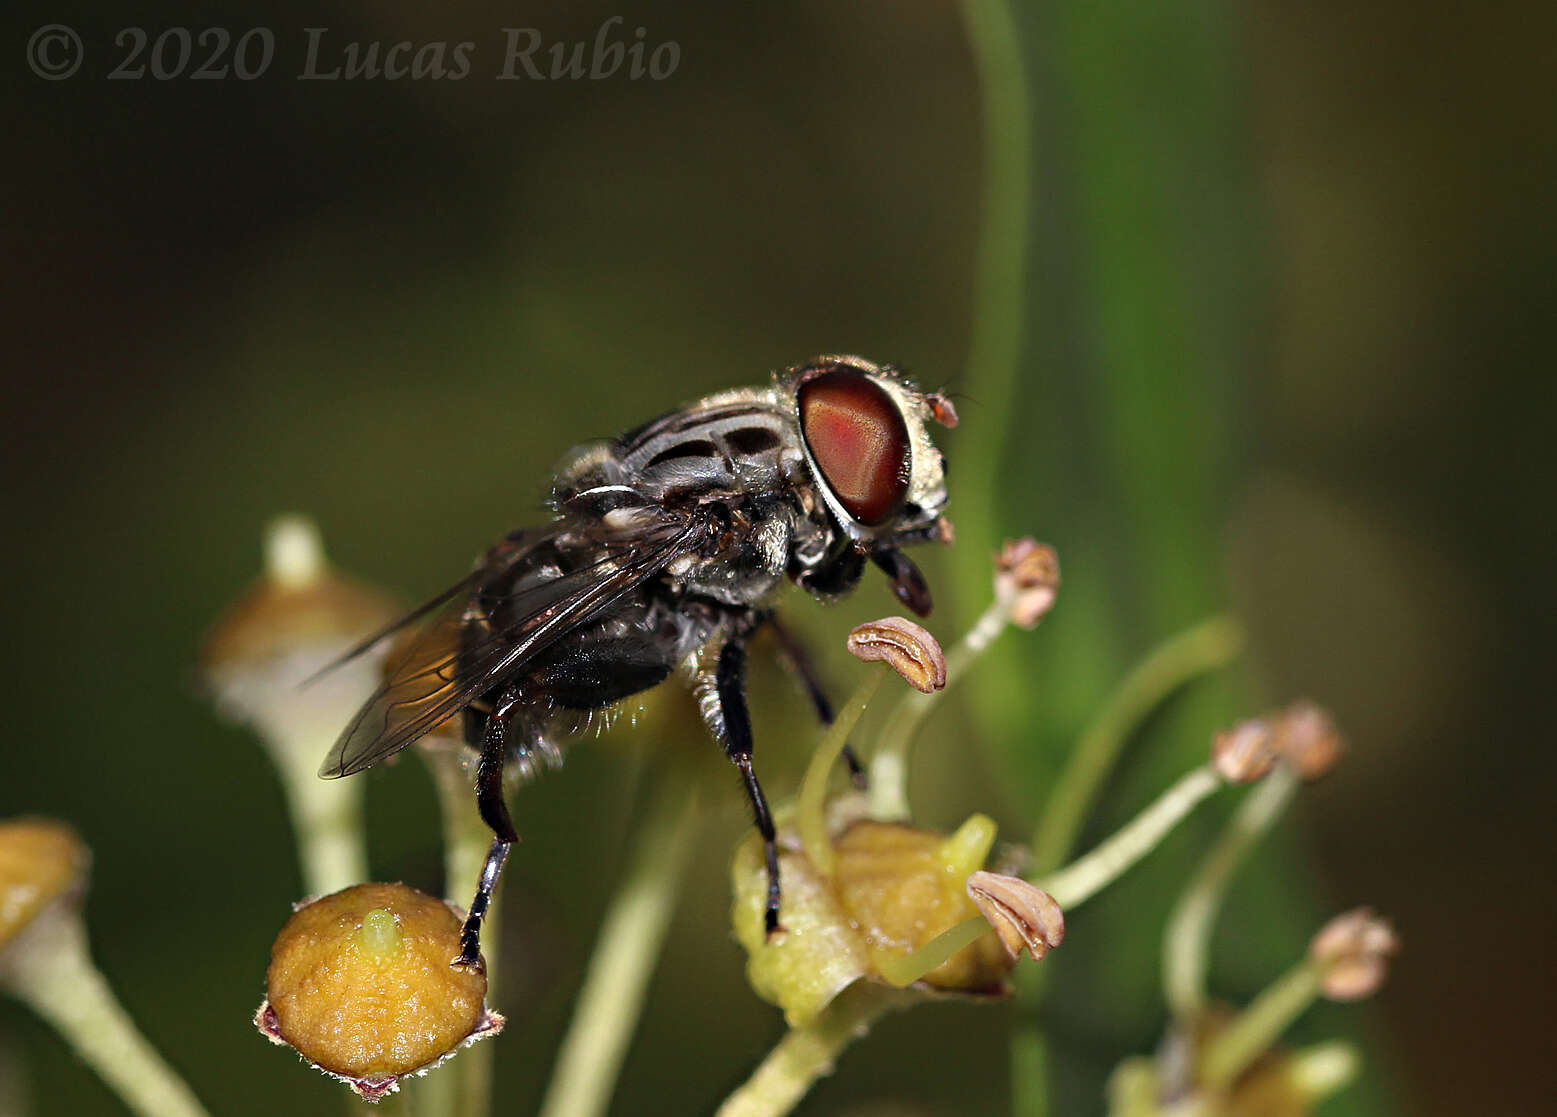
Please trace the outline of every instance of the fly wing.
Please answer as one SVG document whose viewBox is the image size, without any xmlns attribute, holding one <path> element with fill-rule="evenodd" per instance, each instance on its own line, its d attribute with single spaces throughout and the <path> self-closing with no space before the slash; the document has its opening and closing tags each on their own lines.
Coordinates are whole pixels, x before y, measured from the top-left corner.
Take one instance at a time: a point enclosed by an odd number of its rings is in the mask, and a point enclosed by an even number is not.
<svg viewBox="0 0 1557 1117">
<path fill-rule="evenodd" d="M 469 596 L 452 599 L 403 655 L 391 656 L 389 676 L 342 733 L 319 771 L 324 779 L 350 775 L 374 765 L 420 738 L 522 667 L 570 631 L 585 623 L 662 571 L 671 561 L 695 548 L 705 533 L 700 518 L 661 511 L 639 518 L 635 525 L 609 533 L 601 542 L 598 556 L 586 565 L 520 592 L 504 606 L 508 622 L 462 648 L 461 637 Z M 494 558 L 506 567 L 531 549 L 579 527 L 564 520 L 541 532 L 529 533 L 499 549 Z M 486 579 L 477 577 L 474 590 Z"/>
<path fill-rule="evenodd" d="M 431 613 L 440 610 L 457 618 L 470 591 L 477 585 L 484 574 L 484 570 L 478 570 L 405 615 L 399 617 L 335 658 L 304 680 L 300 685 L 306 687 L 348 663 L 362 656 L 397 633 L 415 624 Z M 446 609 L 451 601 L 455 604 Z"/>
</svg>

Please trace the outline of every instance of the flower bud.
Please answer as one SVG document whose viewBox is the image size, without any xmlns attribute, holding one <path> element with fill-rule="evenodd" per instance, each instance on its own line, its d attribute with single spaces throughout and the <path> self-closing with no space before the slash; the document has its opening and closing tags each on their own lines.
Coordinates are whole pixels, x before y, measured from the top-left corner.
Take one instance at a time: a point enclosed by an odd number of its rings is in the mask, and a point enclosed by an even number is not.
<svg viewBox="0 0 1557 1117">
<path fill-rule="evenodd" d="M 732 866 L 734 930 L 748 952 L 748 978 L 757 994 L 783 1008 L 791 1027 L 811 1022 L 844 989 L 860 979 L 882 980 L 882 968 L 904 959 L 946 931 L 980 913 L 963 889 L 967 877 L 986 859 L 993 837 L 993 823 L 977 815 L 950 837 L 911 826 L 862 819 L 839 799 L 828 825 L 835 854 L 835 871 L 824 875 L 807 856 L 787 820 L 779 829 L 780 871 L 783 884 L 783 932 L 769 939 L 763 929 L 766 878 L 761 843 L 754 835 L 739 846 Z M 1013 961 L 994 933 L 986 933 L 911 983 L 922 992 L 1001 993 Z"/>
<path fill-rule="evenodd" d="M 1033 629 L 1054 605 L 1060 581 L 1059 563 L 1055 550 L 1028 537 L 1015 540 L 1006 540 L 995 559 L 996 568 L 995 589 L 997 599 L 1005 604 L 1012 623 L 1023 629 Z"/>
<path fill-rule="evenodd" d="M 1380 987 L 1387 971 L 1387 959 L 1398 950 L 1398 940 L 1391 926 L 1368 908 L 1362 907 L 1335 917 L 1320 930 L 1311 943 L 1310 956 L 1321 968 L 1321 990 L 1326 997 L 1340 1001 L 1358 1000 L 1371 995 Z"/>
<path fill-rule="evenodd" d="M 805 854 L 794 829 L 783 825 L 778 834 L 780 878 L 782 882 L 782 931 L 770 938 L 764 928 L 767 879 L 762 842 L 754 833 L 738 846 L 732 864 L 732 923 L 735 936 L 748 952 L 747 977 L 752 988 L 762 999 L 781 1007 L 790 1026 L 802 1026 L 816 1018 L 838 994 L 871 971 L 865 945 L 842 908 L 829 880 Z"/>
<path fill-rule="evenodd" d="M 372 883 L 355 886 L 299 907 L 277 936 L 267 974 L 267 999 L 255 1016 L 256 1026 L 275 1043 L 289 1045 L 319 1069 L 344 1081 L 361 1096 L 373 1101 L 398 1088 L 399 1078 L 427 1070 L 460 1047 L 499 1032 L 504 1018 L 485 1009 L 486 973 L 451 967 L 448 961 L 459 953 L 461 918 L 449 905 L 403 885 Z"/>
<path fill-rule="evenodd" d="M 1216 774 L 1229 784 L 1247 784 L 1261 779 L 1271 771 L 1278 759 L 1271 727 L 1265 718 L 1252 718 L 1238 723 L 1231 728 L 1217 732 L 1213 738 L 1210 763 Z"/>
<path fill-rule="evenodd" d="M 1344 740 L 1329 714 L 1315 703 L 1305 700 L 1295 703 L 1273 718 L 1273 748 L 1306 780 L 1314 780 L 1328 772 L 1336 763 L 1344 750 Z"/>
<path fill-rule="evenodd" d="M 1345 1044 L 1331 1042 L 1295 1052 L 1278 1044 L 1267 1048 L 1231 1082 L 1216 1088 L 1196 1079 L 1195 1057 L 1215 1042 L 1236 1014 L 1223 1006 L 1212 1005 L 1191 1034 L 1172 1030 L 1154 1057 L 1133 1056 L 1118 1064 L 1108 1081 L 1108 1117 L 1302 1117 L 1315 1112 L 1320 1102 L 1349 1083 L 1357 1073 L 1357 1055 Z"/>
<path fill-rule="evenodd" d="M 867 821 L 857 822 L 835 840 L 837 866 L 834 881 L 842 906 L 865 942 L 874 966 L 880 968 L 882 955 L 907 956 L 959 922 L 979 914 L 964 888 L 967 877 L 986 859 L 993 836 L 992 823 L 982 843 L 964 841 L 964 831 L 948 836 L 908 825 Z M 923 983 L 938 989 L 968 992 L 1001 991 L 1012 962 L 995 936 L 987 934 L 922 977 Z"/>
<path fill-rule="evenodd" d="M 1064 912 L 1050 895 L 1024 879 L 980 870 L 969 876 L 965 887 L 969 896 L 995 930 L 1013 961 L 1018 960 L 1024 947 L 1035 961 L 1042 959 L 1048 951 L 1063 942 L 1065 931 Z"/>
<path fill-rule="evenodd" d="M 942 689 L 946 683 L 946 661 L 940 645 L 929 632 L 917 624 L 901 617 L 887 617 L 855 627 L 847 638 L 848 651 L 865 662 L 884 661 L 915 689 L 927 694 Z"/>
<path fill-rule="evenodd" d="M 20 818 L 0 823 L 0 992 L 19 998 L 56 1029 L 85 1064 L 91 1067 L 134 1113 L 171 1117 L 207 1117 L 206 1112 L 185 1084 L 138 1031 L 91 958 L 82 902 L 91 854 L 73 830 L 63 823 L 43 818 Z M 0 1111 L 10 1111 L 0 1098 Z"/>
<path fill-rule="evenodd" d="M 326 561 L 316 528 L 300 516 L 279 517 L 266 532 L 266 571 L 256 583 L 226 611 L 209 633 L 201 654 L 201 673 L 224 711 L 236 720 L 253 725 L 268 738 L 330 740 L 340 730 L 343 709 L 349 714 L 375 686 L 376 664 L 366 657 L 302 685 L 350 649 L 360 639 L 394 620 L 400 612 L 385 595 L 334 572 Z"/>
<path fill-rule="evenodd" d="M 0 822 L 0 952 L 4 950 L 18 934 L 54 903 L 77 895 L 83 889 L 90 862 L 89 852 L 73 829 L 63 823 L 43 818 L 20 818 Z"/>
</svg>

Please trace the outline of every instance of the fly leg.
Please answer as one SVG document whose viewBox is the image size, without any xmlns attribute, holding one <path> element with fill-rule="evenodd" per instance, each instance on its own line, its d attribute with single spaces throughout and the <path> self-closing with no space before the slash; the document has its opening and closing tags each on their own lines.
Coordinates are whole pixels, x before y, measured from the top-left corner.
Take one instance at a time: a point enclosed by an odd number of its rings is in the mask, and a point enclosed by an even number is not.
<svg viewBox="0 0 1557 1117">
<path fill-rule="evenodd" d="M 770 937 L 779 931 L 780 879 L 774 826 L 768 805 L 752 767 L 753 737 L 745 693 L 746 654 L 743 635 L 731 635 L 724 642 L 718 658 L 715 681 L 719 718 L 718 726 L 727 754 L 740 770 L 753 810 L 755 824 L 763 840 L 768 880 L 768 892 L 764 915 L 766 933 Z"/>
<path fill-rule="evenodd" d="M 521 699 L 518 686 L 512 686 L 503 692 L 488 716 L 483 734 L 476 783 L 478 810 L 495 836 L 481 872 L 477 891 L 462 929 L 460 955 L 450 964 L 457 968 L 478 970 L 485 968 L 480 953 L 480 929 L 511 846 L 518 840 L 503 794 L 503 769 L 507 757 L 509 726 Z"/>
<path fill-rule="evenodd" d="M 823 726 L 830 726 L 835 718 L 834 709 L 822 688 L 809 654 L 793 632 L 771 612 L 766 616 L 784 657 L 800 680 Z M 867 776 L 852 746 L 845 744 L 843 754 L 854 787 L 863 791 L 867 786 Z"/>
</svg>

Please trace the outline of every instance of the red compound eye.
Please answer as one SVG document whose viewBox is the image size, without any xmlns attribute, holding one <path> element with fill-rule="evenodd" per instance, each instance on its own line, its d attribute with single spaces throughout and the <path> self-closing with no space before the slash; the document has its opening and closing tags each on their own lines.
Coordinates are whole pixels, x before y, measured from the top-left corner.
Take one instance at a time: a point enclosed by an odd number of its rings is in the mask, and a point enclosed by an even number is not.
<svg viewBox="0 0 1557 1117">
<path fill-rule="evenodd" d="M 880 524 L 895 510 L 907 491 L 909 470 L 909 436 L 903 416 L 888 393 L 863 373 L 839 369 L 816 376 L 802 384 L 798 397 L 802 433 L 824 480 L 851 517 L 868 526 Z"/>
</svg>

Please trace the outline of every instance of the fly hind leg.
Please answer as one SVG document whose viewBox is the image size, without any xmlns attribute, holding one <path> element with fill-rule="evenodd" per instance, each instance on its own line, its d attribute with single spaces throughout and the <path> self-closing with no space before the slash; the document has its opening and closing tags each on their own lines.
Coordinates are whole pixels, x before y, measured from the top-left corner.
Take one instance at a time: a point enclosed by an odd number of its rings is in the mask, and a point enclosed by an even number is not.
<svg viewBox="0 0 1557 1117">
<path fill-rule="evenodd" d="M 477 803 L 481 816 L 494 833 L 494 838 L 480 875 L 477 891 L 462 929 L 460 955 L 450 964 L 457 968 L 478 970 L 485 969 L 480 952 L 481 926 L 511 847 L 518 840 L 504 797 L 503 769 L 507 758 L 509 730 L 520 702 L 518 686 L 511 686 L 503 692 L 487 717 L 482 736 L 476 783 Z"/>
</svg>

